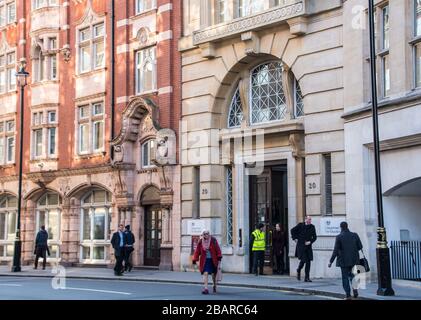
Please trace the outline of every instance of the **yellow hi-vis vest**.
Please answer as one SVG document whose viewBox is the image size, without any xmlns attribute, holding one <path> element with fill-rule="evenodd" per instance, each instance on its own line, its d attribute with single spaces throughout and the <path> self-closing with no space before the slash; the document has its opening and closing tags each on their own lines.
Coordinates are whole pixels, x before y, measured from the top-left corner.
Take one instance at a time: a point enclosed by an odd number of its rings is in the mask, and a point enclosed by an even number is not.
<svg viewBox="0 0 421 320">
<path fill-rule="evenodd" d="M 260 231 L 261 230 L 257 229 L 251 234 L 254 236 L 254 240 L 253 244 L 252 251 L 264 251 L 265 249 L 265 233 Z"/>
</svg>

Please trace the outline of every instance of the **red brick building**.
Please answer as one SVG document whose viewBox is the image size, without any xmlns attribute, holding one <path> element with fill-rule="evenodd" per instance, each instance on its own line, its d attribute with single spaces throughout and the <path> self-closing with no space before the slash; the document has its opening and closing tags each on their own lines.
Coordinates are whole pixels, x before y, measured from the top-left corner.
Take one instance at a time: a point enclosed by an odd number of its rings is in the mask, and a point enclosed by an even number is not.
<svg viewBox="0 0 421 320">
<path fill-rule="evenodd" d="M 23 61 L 30 76 L 25 92 L 23 174 L 24 172 L 22 224 L 23 260 L 29 263 L 33 258 L 34 237 L 40 226 L 45 225 L 50 235 L 51 260 L 67 264 L 109 264 L 114 260 L 109 240 L 119 223 L 130 224 L 136 237 L 133 264 L 159 266 L 165 269 L 178 268 L 179 262 L 179 236 L 180 205 L 179 172 L 176 136 L 180 115 L 181 60 L 177 45 L 181 30 L 181 12 L 180 1 L 162 0 L 75 0 L 71 1 L 55 0 L 0 0 L 0 261 L 11 261 L 17 216 L 16 212 L 18 183 L 20 119 L 19 96 L 14 73 Z"/>
</svg>

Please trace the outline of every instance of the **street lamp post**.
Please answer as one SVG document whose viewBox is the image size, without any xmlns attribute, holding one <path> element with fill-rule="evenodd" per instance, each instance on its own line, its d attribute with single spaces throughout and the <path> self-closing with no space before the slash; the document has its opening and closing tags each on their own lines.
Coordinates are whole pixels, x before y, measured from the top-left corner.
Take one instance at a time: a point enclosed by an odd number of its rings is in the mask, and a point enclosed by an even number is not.
<svg viewBox="0 0 421 320">
<path fill-rule="evenodd" d="M 19 162 L 19 174 L 18 197 L 17 220 L 17 224 L 15 240 L 14 245 L 14 256 L 13 261 L 12 272 L 21 272 L 21 239 L 20 235 L 21 223 L 21 214 L 22 192 L 22 178 L 23 156 L 23 139 L 24 117 L 24 88 L 27 84 L 27 80 L 29 73 L 25 69 L 25 62 L 22 60 L 20 70 L 16 74 L 17 84 L 20 89 L 20 139 Z"/>
<path fill-rule="evenodd" d="M 374 149 L 375 165 L 376 187 L 376 194 L 378 217 L 378 226 L 377 233 L 378 235 L 376 253 L 377 259 L 378 285 L 377 295 L 388 296 L 393 296 L 394 292 L 392 285 L 390 265 L 390 256 L 389 249 L 387 245 L 386 230 L 384 226 L 383 204 L 381 178 L 380 155 L 379 130 L 378 125 L 378 108 L 377 93 L 376 70 L 375 36 L 374 9 L 374 0 L 369 0 L 369 18 L 370 40 L 370 53 L 371 75 L 372 110 L 373 126 L 373 135 Z"/>
</svg>

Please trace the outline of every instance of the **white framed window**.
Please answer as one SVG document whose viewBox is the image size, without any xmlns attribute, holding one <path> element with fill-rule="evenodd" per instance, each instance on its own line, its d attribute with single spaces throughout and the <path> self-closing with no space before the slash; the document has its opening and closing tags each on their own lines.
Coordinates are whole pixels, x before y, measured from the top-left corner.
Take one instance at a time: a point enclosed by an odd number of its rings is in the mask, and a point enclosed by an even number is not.
<svg viewBox="0 0 421 320">
<path fill-rule="evenodd" d="M 85 196 L 81 201 L 80 235 L 81 246 L 80 255 L 80 260 L 84 263 L 91 263 L 109 261 L 108 249 L 110 236 L 111 214 L 111 194 L 104 190 L 98 189 L 94 189 Z"/>
<path fill-rule="evenodd" d="M 140 13 L 148 11 L 155 8 L 156 6 L 156 0 L 136 0 L 135 3 L 136 3 L 135 7 L 136 11 L 136 14 L 140 14 Z"/>
<path fill-rule="evenodd" d="M 61 198 L 58 194 L 54 193 L 46 193 L 38 200 L 36 208 L 36 230 L 39 230 L 41 226 L 45 225 L 45 229 L 48 233 L 48 243 L 50 250 L 51 256 L 49 257 L 53 259 L 57 259 L 60 257 L 61 223 L 61 208 L 62 202 Z"/>
<path fill-rule="evenodd" d="M 15 62 L 15 52 L 9 52 L 4 54 L 0 53 L 0 94 L 16 90 L 16 75 L 15 77 L 16 72 L 15 67 L 16 69 Z"/>
<path fill-rule="evenodd" d="M 52 80 L 57 80 L 57 57 L 55 56 L 51 56 L 50 61 L 50 73 L 49 78 Z"/>
<path fill-rule="evenodd" d="M 222 23 L 226 21 L 228 17 L 228 1 L 226 0 L 215 0 L 215 6 L 216 18 L 215 16 L 216 23 Z"/>
<path fill-rule="evenodd" d="M 13 1 L 9 0 L 3 0 L 1 1 L 0 2 L 0 27 L 7 26 L 5 25 L 10 24 L 16 22 L 16 5 L 14 0 Z"/>
<path fill-rule="evenodd" d="M 258 66 L 251 71 L 250 82 L 250 102 L 251 107 L 250 118 L 250 123 L 255 124 L 271 122 L 285 119 L 287 110 L 286 99 L 283 87 L 282 77 L 283 67 L 281 62 L 274 61 L 274 62 L 265 63 Z"/>
<path fill-rule="evenodd" d="M 238 17 L 244 17 L 255 14 L 265 9 L 265 1 L 245 0 L 237 0 L 237 11 Z"/>
<path fill-rule="evenodd" d="M 382 96 L 385 97 L 389 96 L 391 87 L 390 69 L 389 60 L 389 47 L 390 43 L 389 34 L 390 27 L 389 18 L 389 6 L 388 4 L 381 8 L 381 50 L 379 54 L 381 63 L 381 88 Z"/>
<path fill-rule="evenodd" d="M 413 47 L 414 64 L 413 68 L 414 72 L 414 87 L 417 88 L 421 87 L 421 0 L 413 0 L 413 8 L 414 12 L 413 17 L 413 32 L 412 39 L 410 43 Z"/>
<path fill-rule="evenodd" d="M 240 127 L 244 117 L 243 108 L 240 96 L 239 89 L 237 88 L 231 101 L 228 114 L 228 128 L 231 128 Z"/>
<path fill-rule="evenodd" d="M 156 47 L 151 47 L 136 52 L 136 76 L 135 78 L 136 94 L 140 94 L 152 91 L 157 89 L 157 78 L 156 55 Z"/>
<path fill-rule="evenodd" d="M 14 120 L 8 120 L 6 121 L 0 120 L 0 165 L 10 164 L 14 163 L 15 159 L 15 127 Z"/>
<path fill-rule="evenodd" d="M 3 193 L 4 194 L 0 194 L 0 260 L 9 260 L 13 257 L 14 251 L 14 243 L 17 225 L 17 198 L 11 195 Z"/>
<path fill-rule="evenodd" d="M 332 181 L 332 173 L 331 158 L 331 154 L 324 154 L 323 157 L 323 186 L 324 184 L 323 192 L 324 214 L 330 217 L 333 213 L 333 204 Z"/>
<path fill-rule="evenodd" d="M 304 116 L 304 105 L 302 92 L 299 84 L 297 80 L 295 80 L 294 83 L 294 117 L 296 118 Z"/>
<path fill-rule="evenodd" d="M 48 110 L 44 112 L 42 111 L 32 113 L 32 159 L 55 158 L 57 155 L 57 151 L 56 149 L 58 136 L 57 135 L 57 112 L 54 110 Z"/>
<path fill-rule="evenodd" d="M 96 102 L 90 104 L 79 106 L 77 114 L 79 115 L 78 124 L 78 153 L 81 155 L 85 154 L 98 153 L 102 152 L 104 149 L 105 134 L 104 133 L 105 128 L 104 115 L 104 104 L 101 102 Z"/>
<path fill-rule="evenodd" d="M 32 78 L 34 83 L 39 82 L 45 80 L 58 80 L 58 61 L 57 57 L 58 53 L 58 48 L 57 37 L 48 37 L 50 38 L 40 39 L 39 44 L 35 50 L 33 61 L 33 76 Z"/>
<path fill-rule="evenodd" d="M 233 174 L 232 167 L 227 165 L 226 170 L 226 241 L 227 245 L 232 245 L 233 243 Z"/>
<path fill-rule="evenodd" d="M 33 8 L 34 10 L 39 9 L 45 7 L 53 6 L 57 6 L 58 4 L 58 0 L 33 0 Z"/>
<path fill-rule="evenodd" d="M 105 44 L 104 40 L 105 32 L 105 27 L 104 22 L 100 22 L 78 30 L 79 54 L 79 72 L 83 73 L 102 68 L 105 66 Z"/>
<path fill-rule="evenodd" d="M 155 166 L 152 162 L 153 155 L 155 151 L 155 140 L 152 139 L 145 142 L 141 145 L 141 166 L 143 169 L 156 167 Z"/>
</svg>

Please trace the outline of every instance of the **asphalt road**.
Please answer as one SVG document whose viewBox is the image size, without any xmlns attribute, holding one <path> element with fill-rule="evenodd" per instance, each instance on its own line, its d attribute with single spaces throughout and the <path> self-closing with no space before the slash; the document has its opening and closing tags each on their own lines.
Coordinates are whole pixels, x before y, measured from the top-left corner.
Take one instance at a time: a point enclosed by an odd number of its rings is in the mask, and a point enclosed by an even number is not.
<svg viewBox="0 0 421 320">
<path fill-rule="evenodd" d="M 56 282 L 50 278 L 6 277 L 0 277 L 0 300 L 324 300 L 333 298 L 298 293 L 275 290 L 258 289 L 234 287 L 218 287 L 218 294 L 201 295 L 202 286 L 190 284 L 178 284 L 125 281 L 101 280 L 66 279 L 65 284 Z M 61 287 L 61 289 L 55 289 L 54 287 Z"/>
</svg>

